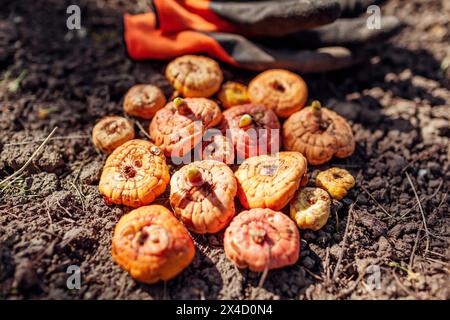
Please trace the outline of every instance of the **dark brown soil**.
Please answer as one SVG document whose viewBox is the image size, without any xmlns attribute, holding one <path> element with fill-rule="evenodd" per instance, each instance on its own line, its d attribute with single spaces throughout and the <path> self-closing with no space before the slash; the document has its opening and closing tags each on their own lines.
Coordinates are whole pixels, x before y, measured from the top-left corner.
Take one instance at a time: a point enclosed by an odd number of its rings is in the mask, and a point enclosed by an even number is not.
<svg viewBox="0 0 450 320">
<path fill-rule="evenodd" d="M 52 129 L 57 126 L 56 139 L 51 140 L 23 174 L 0 194 L 0 298 L 77 299 L 160 299 L 164 298 L 209 299 L 336 299 L 449 299 L 449 184 L 450 54 L 450 6 L 448 1 L 391 1 L 384 6 L 384 12 L 397 15 L 409 24 L 396 39 L 374 48 L 374 57 L 370 62 L 346 71 L 306 77 L 312 96 L 351 120 L 357 143 L 356 153 L 346 160 L 334 160 L 325 166 L 309 168 L 313 178 L 320 169 L 335 165 L 347 168 L 357 177 L 357 185 L 343 201 L 334 203 L 333 216 L 322 231 L 301 233 L 301 260 L 294 266 L 270 272 L 263 288 L 257 289 L 260 274 L 238 270 L 226 259 L 222 246 L 222 235 L 195 236 L 197 251 L 194 261 L 181 275 L 164 285 L 144 285 L 134 281 L 111 260 L 110 243 L 115 223 L 128 209 L 106 205 L 98 191 L 97 184 L 105 156 L 98 154 L 88 138 L 94 123 L 104 115 L 122 114 L 121 100 L 127 89 L 135 83 L 147 82 L 159 85 L 169 97 L 171 89 L 163 74 L 165 62 L 135 62 L 128 59 L 124 50 L 118 21 L 123 12 L 136 12 L 145 9 L 144 1 L 76 1 L 81 6 L 83 31 L 71 32 L 66 29 L 66 7 L 73 2 L 55 0 L 15 1 L 0 0 L 0 74 L 3 79 L 8 71 L 13 79 L 26 69 L 27 73 L 16 93 L 2 87 L 0 94 L 0 180 L 18 170 L 29 158 Z M 83 282 L 80 290 L 68 290 L 66 286 L 68 265 L 80 265 Z M 371 265 L 381 267 L 380 289 L 370 290 L 367 279 Z M 224 67 L 226 79 L 250 79 L 254 74 Z M 167 192 L 156 202 L 167 204 Z M 416 199 L 407 174 L 418 193 Z M 146 129 L 149 122 L 141 122 Z"/>
</svg>

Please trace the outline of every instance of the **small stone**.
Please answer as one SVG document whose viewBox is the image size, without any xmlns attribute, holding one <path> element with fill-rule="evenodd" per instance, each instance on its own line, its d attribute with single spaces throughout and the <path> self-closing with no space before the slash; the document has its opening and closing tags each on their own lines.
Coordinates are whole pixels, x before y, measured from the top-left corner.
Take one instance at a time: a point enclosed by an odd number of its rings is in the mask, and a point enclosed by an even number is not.
<svg viewBox="0 0 450 320">
<path fill-rule="evenodd" d="M 420 177 L 424 177 L 427 173 L 428 172 L 427 169 L 420 169 L 418 172 L 418 176 Z"/>
</svg>

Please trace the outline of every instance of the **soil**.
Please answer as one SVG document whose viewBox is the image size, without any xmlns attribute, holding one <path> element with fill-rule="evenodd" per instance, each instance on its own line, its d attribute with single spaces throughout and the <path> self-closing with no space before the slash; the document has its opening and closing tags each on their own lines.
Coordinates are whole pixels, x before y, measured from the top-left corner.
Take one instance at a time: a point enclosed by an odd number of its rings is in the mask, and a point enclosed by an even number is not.
<svg viewBox="0 0 450 320">
<path fill-rule="evenodd" d="M 119 20 L 122 13 L 147 11 L 143 1 L 122 1 L 118 0 L 76 1 L 82 11 L 82 30 L 69 32 L 66 27 L 66 9 L 70 2 L 57 0 L 15 1 L 0 0 L 0 72 L 2 80 L 8 72 L 13 79 L 26 69 L 26 77 L 14 93 L 3 88 L 0 94 L 0 181 L 24 165 L 52 129 L 58 126 L 55 136 L 31 162 L 26 171 L 0 194 L 0 298 L 13 299 L 276 299 L 450 299 L 449 270 L 449 171 L 450 33 L 450 6 L 448 1 L 428 0 L 405 1 L 391 0 L 383 8 L 383 12 L 396 15 L 409 24 L 400 34 L 390 41 L 373 48 L 373 58 L 366 63 L 345 71 L 305 77 L 310 89 L 310 94 L 351 121 L 357 144 L 355 155 L 343 160 L 334 159 L 326 165 L 309 168 L 311 185 L 318 171 L 333 166 L 345 167 L 357 178 L 357 184 L 343 201 L 334 203 L 332 217 L 322 230 L 301 232 L 301 259 L 293 266 L 270 272 L 262 288 L 257 288 L 261 274 L 237 269 L 226 259 L 223 248 L 223 234 L 194 236 L 197 252 L 192 264 L 177 277 L 166 284 L 146 285 L 134 281 L 111 260 L 111 238 L 116 221 L 129 209 L 118 206 L 107 206 L 99 193 L 97 185 L 105 156 L 97 153 L 90 139 L 91 128 L 103 115 L 122 115 L 122 99 L 128 88 L 137 83 L 150 83 L 160 86 L 169 98 L 173 91 L 164 76 L 165 62 L 128 60 L 123 46 Z M 81 290 L 67 290 L 67 267 L 71 265 L 81 266 Z M 250 80 L 255 74 L 223 66 L 226 80 Z M 380 283 L 373 291 L 370 285 L 376 270 L 380 271 Z M 168 205 L 168 190 L 155 202 Z M 145 129 L 149 122 L 140 121 Z"/>
</svg>

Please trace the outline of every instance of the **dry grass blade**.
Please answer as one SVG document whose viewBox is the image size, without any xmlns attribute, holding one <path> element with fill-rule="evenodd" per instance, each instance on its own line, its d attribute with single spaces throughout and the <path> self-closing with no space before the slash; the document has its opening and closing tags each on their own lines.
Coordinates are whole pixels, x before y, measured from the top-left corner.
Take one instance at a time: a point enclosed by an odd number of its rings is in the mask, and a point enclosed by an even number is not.
<svg viewBox="0 0 450 320">
<path fill-rule="evenodd" d="M 150 140 L 151 140 L 151 139 L 150 135 L 146 132 L 142 125 L 139 121 L 137 121 L 135 122 L 140 131 Z"/>
<path fill-rule="evenodd" d="M 348 289 L 342 290 L 336 295 L 336 299 L 342 299 L 352 294 L 355 290 L 365 275 L 364 273 L 361 273 L 351 286 Z"/>
<path fill-rule="evenodd" d="M 426 256 L 426 260 L 440 264 L 444 266 L 446 271 L 449 272 L 448 267 L 447 269 L 448 264 L 447 262 L 431 258 L 427 257 Z"/>
<path fill-rule="evenodd" d="M 366 188 L 361 185 L 360 188 L 369 195 L 369 196 L 377 205 L 385 214 L 392 218 L 394 217 L 380 204 Z"/>
<path fill-rule="evenodd" d="M 48 140 L 62 140 L 81 139 L 87 139 L 91 137 L 88 135 L 77 135 L 75 136 L 70 136 L 54 137 Z M 27 144 L 37 143 L 45 141 L 46 140 L 30 140 L 32 141 L 27 141 L 14 143 L 10 143 L 4 144 L 5 147 L 10 146 L 29 145 Z"/>
<path fill-rule="evenodd" d="M 330 250 L 328 246 L 326 249 L 326 254 L 325 258 L 324 269 L 326 272 L 326 277 L 325 284 L 328 285 L 330 280 Z"/>
<path fill-rule="evenodd" d="M 264 270 L 261 276 L 258 286 L 258 288 L 262 288 L 267 277 L 269 269 L 269 267 L 271 259 L 271 249 L 269 244 L 268 249 L 268 258 L 269 258 Z"/>
<path fill-rule="evenodd" d="M 163 284 L 163 300 L 167 300 L 167 281 L 164 281 Z"/>
<path fill-rule="evenodd" d="M 443 181 L 441 180 L 438 186 L 433 194 L 425 198 L 424 197 L 424 201 L 428 201 L 429 199 L 433 199 L 439 192 L 443 184 Z M 401 218 L 403 218 L 407 215 L 418 206 L 418 203 L 417 203 L 414 205 L 403 214 L 399 217 Z"/>
<path fill-rule="evenodd" d="M 421 298 L 414 292 L 408 289 L 400 280 L 396 274 L 395 271 L 391 271 L 391 273 L 395 279 L 396 282 L 401 289 L 407 294 L 413 297 L 418 300 Z"/>
<path fill-rule="evenodd" d="M 0 182 L 0 186 L 20 175 L 22 174 L 31 163 L 33 160 L 39 153 L 55 133 L 58 128 L 59 127 L 55 127 L 47 137 L 36 150 L 22 167 L 14 173 L 6 178 Z"/>
<path fill-rule="evenodd" d="M 52 217 L 50 213 L 50 210 L 48 206 L 48 203 L 46 203 L 46 211 L 49 222 L 49 226 L 52 233 L 54 230 L 53 225 L 53 221 Z"/>
<path fill-rule="evenodd" d="M 342 261 L 343 256 L 346 246 L 347 239 L 349 230 L 350 220 L 352 220 L 352 216 L 354 204 L 354 202 L 350 207 L 349 209 L 346 226 L 344 234 L 342 247 L 334 270 L 332 279 L 335 280 L 337 277 L 339 273 L 339 268 Z"/>
<path fill-rule="evenodd" d="M 425 214 L 420 199 L 417 193 L 417 191 L 412 181 L 408 172 L 405 172 L 407 178 L 412 188 L 416 199 L 418 203 L 421 215 L 422 215 L 423 225 L 426 235 L 426 240 L 425 257 L 427 254 L 429 249 L 430 237 L 430 233 L 428 229 Z"/>
<path fill-rule="evenodd" d="M 80 200 L 82 207 L 82 211 L 84 212 L 86 211 L 85 202 L 85 196 L 77 186 L 71 181 L 68 181 L 75 190 L 77 194 L 80 199 Z"/>
<path fill-rule="evenodd" d="M 417 232 L 414 244 L 410 257 L 409 264 L 409 268 L 412 269 L 414 264 L 414 260 L 415 254 L 417 247 L 419 239 L 420 233 L 422 230 L 420 227 L 419 230 Z"/>
<path fill-rule="evenodd" d="M 262 288 L 267 277 L 269 268 L 267 267 L 266 267 L 263 272 L 260 279 L 258 286 L 258 288 Z"/>
<path fill-rule="evenodd" d="M 60 201 L 56 201 L 57 206 L 62 210 L 70 217 L 72 217 L 72 215 L 68 209 L 62 206 L 59 202 Z"/>
<path fill-rule="evenodd" d="M 314 273 L 307 269 L 308 268 L 303 267 L 303 270 L 309 274 L 310 276 L 319 281 L 323 281 L 324 279 L 320 276 Z"/>
</svg>

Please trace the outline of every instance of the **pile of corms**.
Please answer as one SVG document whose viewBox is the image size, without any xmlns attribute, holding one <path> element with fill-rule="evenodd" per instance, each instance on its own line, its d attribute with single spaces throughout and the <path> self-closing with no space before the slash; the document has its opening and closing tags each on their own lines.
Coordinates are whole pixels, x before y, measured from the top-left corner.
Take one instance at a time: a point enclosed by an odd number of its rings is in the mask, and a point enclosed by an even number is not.
<svg viewBox="0 0 450 320">
<path fill-rule="evenodd" d="M 178 58 L 168 64 L 165 75 L 175 90 L 173 100 L 168 102 L 162 91 L 151 83 L 132 86 L 124 98 L 123 107 L 128 117 L 110 116 L 100 120 L 93 129 L 93 143 L 102 152 L 109 154 L 99 182 L 99 190 L 107 203 L 128 206 L 135 209 L 121 217 L 115 229 L 112 241 L 112 255 L 114 260 L 134 278 L 147 284 L 173 278 L 190 264 L 195 254 L 195 246 L 189 232 L 200 234 L 217 233 L 224 229 L 224 247 L 226 255 L 237 267 L 259 272 L 295 264 L 299 258 L 300 238 L 299 229 L 319 230 L 327 223 L 333 198 L 341 200 L 356 181 L 347 170 L 332 168 L 319 173 L 315 181 L 315 187 L 307 187 L 307 165 L 318 165 L 330 161 L 333 156 L 341 158 L 348 157 L 354 152 L 355 142 L 351 128 L 345 119 L 315 101 L 305 107 L 308 97 L 307 85 L 300 76 L 287 70 L 275 69 L 262 72 L 251 81 L 248 88 L 243 83 L 227 82 L 222 85 L 223 75 L 219 65 L 212 59 L 201 56 L 186 55 Z M 189 163 L 170 176 L 167 162 L 190 154 L 200 149 L 201 160 Z M 134 125 L 130 116 L 150 120 L 149 133 L 150 141 L 135 139 Z M 150 205 L 169 186 L 172 211 L 160 205 Z M 246 211 L 236 212 L 235 201 L 236 196 Z M 286 205 L 290 205 L 290 216 L 280 212 Z M 234 172 L 228 165 L 239 163 Z"/>
</svg>

